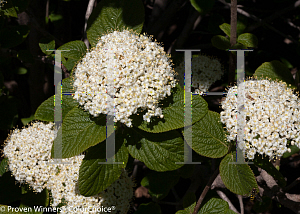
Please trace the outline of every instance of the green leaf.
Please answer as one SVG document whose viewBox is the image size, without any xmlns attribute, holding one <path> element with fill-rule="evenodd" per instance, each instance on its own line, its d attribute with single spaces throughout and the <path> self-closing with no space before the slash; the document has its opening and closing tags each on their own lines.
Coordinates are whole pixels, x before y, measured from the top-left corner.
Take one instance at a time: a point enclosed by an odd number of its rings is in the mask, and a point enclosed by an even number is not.
<svg viewBox="0 0 300 214">
<path fill-rule="evenodd" d="M 204 0 L 206 1 L 200 0 L 190 0 L 190 1 L 192 5 L 200 14 L 204 14 L 208 12 L 213 8 L 215 1 L 216 0 Z"/>
<path fill-rule="evenodd" d="M 62 119 L 64 119 L 68 112 L 72 110 L 74 107 L 78 106 L 78 103 L 74 100 L 72 95 L 70 95 L 74 92 L 73 87 L 73 78 L 64 78 L 62 82 L 62 92 L 65 93 L 69 93 L 69 95 L 63 95 L 62 98 Z M 38 108 L 35 113 L 35 119 L 45 121 L 54 121 L 54 96 L 52 96 L 42 103 Z"/>
<path fill-rule="evenodd" d="M 254 188 L 258 189 L 254 174 L 250 168 L 247 164 L 239 164 L 233 163 L 231 162 L 236 162 L 236 156 L 235 151 L 231 153 L 226 155 L 221 162 L 219 167 L 220 171 L 220 175 L 223 182 L 228 189 L 235 194 L 244 195 L 251 193 L 252 189 Z"/>
<path fill-rule="evenodd" d="M 244 45 L 240 43 L 237 43 L 230 48 L 232 49 L 246 49 L 248 48 Z M 231 52 L 236 55 L 236 52 L 234 51 Z M 245 52 L 245 56 L 247 53 L 249 52 Z"/>
<path fill-rule="evenodd" d="M 142 130 L 153 133 L 158 133 L 165 132 L 176 129 L 184 127 L 184 91 L 177 86 L 174 90 L 176 91 L 168 97 L 161 101 L 158 105 L 163 107 L 163 112 L 164 118 L 154 117 L 152 118 L 150 123 L 144 121 L 142 115 L 132 115 L 133 121 L 133 125 L 137 127 Z M 193 124 L 200 120 L 204 117 L 208 110 L 208 106 L 205 100 L 201 96 L 197 95 L 192 95 L 192 116 Z"/>
<path fill-rule="evenodd" d="M 137 211 L 133 213 L 135 214 L 161 214 L 161 210 L 160 207 L 157 203 L 151 202 L 150 203 L 144 204 L 140 204 L 140 205 L 137 210 Z"/>
<path fill-rule="evenodd" d="M 230 24 L 226 23 L 223 23 L 223 24 L 219 26 L 222 31 L 229 37 L 230 37 L 230 35 L 231 29 Z"/>
<path fill-rule="evenodd" d="M 103 191 L 119 178 L 122 172 L 121 170 L 126 166 L 128 159 L 128 151 L 124 143 L 124 138 L 121 134 L 117 134 L 115 140 L 116 140 L 115 149 L 116 152 L 115 157 L 115 162 L 123 162 L 123 164 L 102 164 L 99 162 L 106 162 L 106 143 L 104 142 L 92 147 L 87 150 L 85 157 L 82 162 L 79 172 L 79 181 L 78 179 L 79 189 L 80 193 L 85 196 L 92 196 L 97 194 Z"/>
<path fill-rule="evenodd" d="M 278 80 L 282 80 L 288 84 L 292 84 L 290 85 L 294 86 L 294 80 L 290 71 L 282 62 L 275 60 L 274 60 L 270 62 L 266 62 L 257 68 L 253 76 L 254 76 L 259 79 L 264 79 L 267 77 L 274 81 Z"/>
<path fill-rule="evenodd" d="M 13 202 L 19 200 L 22 196 L 21 192 L 21 188 L 18 186 L 19 184 L 16 185 L 16 181 L 14 177 L 12 175 L 10 171 L 6 172 L 0 177 L 0 190 L 1 188 L 0 195 L 0 204 L 5 204 Z"/>
<path fill-rule="evenodd" d="M 18 14 L 16 8 L 14 6 L 13 1 L 1 1 L 1 5 L 0 5 L 1 7 L 0 8 L 1 14 L 3 14 L 7 16 L 15 17 L 15 18 L 19 17 L 16 15 Z"/>
<path fill-rule="evenodd" d="M 245 33 L 240 35 L 239 35 L 237 39 L 237 43 L 238 42 L 245 45 L 245 46 L 250 47 L 257 47 L 258 41 L 257 37 L 253 34 L 249 33 Z"/>
<path fill-rule="evenodd" d="M 158 134 L 154 134 L 146 132 L 133 128 L 128 130 L 129 134 L 126 139 L 127 139 L 128 144 L 127 144 L 129 152 L 133 157 L 145 163 L 147 167 L 153 170 L 162 172 L 163 171 L 169 171 L 177 169 L 183 166 L 180 164 L 176 164 L 176 162 L 184 162 L 184 142 L 180 134 L 176 131 L 171 131 Z"/>
<path fill-rule="evenodd" d="M 38 206 L 47 207 L 49 204 L 49 194 L 47 189 L 45 188 L 42 192 L 38 193 L 34 192 L 27 184 L 26 186 L 22 187 L 26 193 L 22 195 L 21 204 L 25 206 L 30 207 Z"/>
<path fill-rule="evenodd" d="M 59 149 L 62 145 L 62 158 L 67 158 L 72 157 L 78 155 L 90 147 L 95 145 L 105 140 L 106 138 L 106 115 L 101 115 L 96 118 L 92 118 L 89 113 L 75 106 L 65 117 L 62 126 L 62 131 L 58 132 L 58 137 L 54 141 L 53 150 L 57 145 Z M 108 133 L 109 136 L 112 133 Z M 62 141 L 61 143 L 60 138 Z"/>
<path fill-rule="evenodd" d="M 0 176 L 1 176 L 6 172 L 8 171 L 8 158 L 4 158 L 0 163 Z"/>
<path fill-rule="evenodd" d="M 16 26 L 9 26 L 1 29 L 0 34 L 0 38 L 1 48 L 11 48 L 19 45 L 20 44 L 25 40 L 29 33 L 29 27 L 25 25 L 18 25 Z"/>
<path fill-rule="evenodd" d="M 221 35 L 217 35 L 213 37 L 212 37 L 211 41 L 213 46 L 219 49 L 224 50 L 229 49 L 231 45 L 230 46 L 230 42 L 229 39 Z"/>
<path fill-rule="evenodd" d="M 175 171 L 172 171 L 168 172 L 152 172 L 148 174 L 142 179 L 141 184 L 143 186 L 149 189 L 149 194 L 154 198 L 158 200 L 161 200 L 166 197 L 173 186 L 177 184 L 179 180 L 179 176 L 177 172 Z"/>
<path fill-rule="evenodd" d="M 288 68 L 291 69 L 295 68 L 294 67 L 289 60 L 286 59 L 282 57 L 280 57 L 280 61 Z"/>
<path fill-rule="evenodd" d="M 93 11 L 88 21 L 87 33 L 87 37 L 92 47 L 95 46 L 101 36 L 107 34 L 108 31 L 117 30 L 117 29 L 121 30 L 124 28 L 133 29 L 136 33 L 140 33 L 142 31 L 144 20 L 145 15 L 143 2 L 139 0 L 102 0 Z"/>
<path fill-rule="evenodd" d="M 31 121 L 35 119 L 35 117 L 36 116 L 32 115 L 31 116 L 27 118 L 23 118 L 21 119 L 22 123 L 24 126 L 31 122 Z"/>
<path fill-rule="evenodd" d="M 50 21 L 53 22 L 59 21 L 63 19 L 63 16 L 61 14 L 57 14 L 51 13 L 49 16 Z"/>
<path fill-rule="evenodd" d="M 264 158 L 264 160 L 260 154 L 260 156 L 256 155 L 253 161 L 256 166 L 263 169 L 275 179 L 278 181 L 278 185 L 282 187 L 284 187 L 286 186 L 286 182 L 284 177 L 283 176 L 274 166 L 269 160 L 268 158 Z"/>
<path fill-rule="evenodd" d="M 76 64 L 77 64 L 77 60 L 76 60 L 69 58 L 64 64 L 64 65 L 67 69 L 67 70 L 71 71 Z"/>
<path fill-rule="evenodd" d="M 229 144 L 226 140 L 225 132 L 222 125 L 220 121 L 220 116 L 217 112 L 209 111 L 208 112 L 203 119 L 195 123 L 190 129 L 192 129 L 192 138 L 191 140 L 191 136 L 185 136 L 187 143 L 191 146 L 194 151 L 203 156 L 214 158 L 219 158 L 224 156 L 228 151 Z M 192 145 L 190 145 L 191 141 L 192 139 Z M 183 134 L 184 136 L 184 132 L 182 129 Z"/>
<path fill-rule="evenodd" d="M 193 204 L 186 208 L 183 209 L 185 210 L 180 210 L 175 213 L 178 214 L 192 214 L 196 205 L 196 202 L 193 203 Z M 199 211 L 198 214 L 200 213 Z"/>
<path fill-rule="evenodd" d="M 296 145 L 293 145 L 288 147 L 291 149 L 291 152 L 288 152 L 288 151 L 284 153 L 282 157 L 285 158 L 287 158 L 294 154 L 298 153 L 300 150 Z"/>
<path fill-rule="evenodd" d="M 49 121 L 54 121 L 54 96 L 52 96 L 49 98 L 40 105 L 37 109 L 34 116 L 36 120 Z"/>
<path fill-rule="evenodd" d="M 204 204 L 204 205 L 200 210 L 199 214 L 226 214 L 230 211 L 229 206 L 227 202 L 221 199 L 215 198 L 211 198 L 208 202 Z"/>
<path fill-rule="evenodd" d="M 55 48 L 55 40 L 50 39 L 46 38 L 42 38 L 39 43 L 39 46 L 44 54 L 49 55 L 54 51 L 48 51 L 50 50 L 54 50 Z"/>
<path fill-rule="evenodd" d="M 248 20 L 248 18 L 240 14 L 238 14 L 237 17 L 237 36 L 238 36 L 243 33 L 247 26 Z"/>
<path fill-rule="evenodd" d="M 183 201 L 183 207 L 186 208 L 187 208 L 192 205 L 196 202 L 196 196 L 194 192 L 189 192 L 184 196 Z"/>
<path fill-rule="evenodd" d="M 62 51 L 61 54 L 63 57 L 75 60 L 79 60 L 85 55 L 87 51 L 87 47 L 86 47 L 85 43 L 79 40 L 75 40 L 77 41 L 72 41 L 65 44 L 59 47 L 58 50 L 64 50 L 66 51 Z"/>
<path fill-rule="evenodd" d="M 27 73 L 27 69 L 24 67 L 19 67 L 16 69 L 16 73 L 20 75 L 26 74 Z"/>
<path fill-rule="evenodd" d="M 29 0 L 15 0 L 3 1 L 3 0 L 1 1 L 0 10 L 0 17 L 2 14 L 4 15 L 18 18 L 17 14 L 18 14 L 24 11 L 27 7 L 29 3 Z"/>
</svg>

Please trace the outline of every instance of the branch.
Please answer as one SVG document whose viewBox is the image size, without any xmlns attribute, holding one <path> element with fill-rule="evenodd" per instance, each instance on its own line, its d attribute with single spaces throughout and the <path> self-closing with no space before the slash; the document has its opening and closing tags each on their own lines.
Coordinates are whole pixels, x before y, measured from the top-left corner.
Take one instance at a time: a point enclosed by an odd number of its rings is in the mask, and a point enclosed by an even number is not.
<svg viewBox="0 0 300 214">
<path fill-rule="evenodd" d="M 86 31 L 87 27 L 87 23 L 90 16 L 92 12 L 95 2 L 95 0 L 89 0 L 88 7 L 87 5 L 87 10 L 85 15 L 85 19 L 84 32 L 83 31 L 84 37 L 84 42 L 86 45 L 87 49 L 89 49 L 89 40 L 88 42 Z"/>
<path fill-rule="evenodd" d="M 283 189 L 286 193 L 288 191 L 295 186 L 300 183 L 300 177 L 297 178 L 297 179 L 293 181 L 290 185 L 287 186 Z"/>
<path fill-rule="evenodd" d="M 230 38 L 230 42 L 231 46 L 234 46 L 236 44 L 237 30 L 237 0 L 231 0 L 231 22 L 230 27 L 231 25 Z M 229 85 L 234 82 L 235 78 L 235 67 L 236 69 L 235 62 L 235 56 L 234 54 L 230 52 L 229 57 L 229 68 L 228 81 L 228 85 Z"/>
<path fill-rule="evenodd" d="M 256 28 L 260 26 L 264 26 L 275 32 L 280 35 L 284 37 L 285 38 L 287 38 L 293 42 L 293 43 L 300 44 L 300 42 L 291 37 L 292 36 L 287 35 L 276 29 L 267 23 L 266 22 L 265 20 L 270 21 L 273 19 L 278 18 L 274 16 L 273 15 L 271 20 L 270 17 L 269 17 L 263 20 L 259 18 L 254 15 L 250 14 L 247 12 L 239 8 L 237 8 L 237 12 L 249 18 L 253 19 L 253 20 L 258 22 L 258 23 L 252 26 L 251 26 L 244 31 L 249 32 L 250 32 L 254 30 Z M 218 0 L 222 3 L 228 6 L 230 6 L 231 5 L 227 3 L 223 0 Z M 300 3 L 300 1 L 298 1 L 294 4 L 299 6 L 298 2 Z M 289 11 L 288 9 L 286 12 Z"/>
<path fill-rule="evenodd" d="M 241 214 L 244 214 L 244 207 L 243 200 L 241 195 L 237 195 L 239 202 L 240 206 Z"/>
<path fill-rule="evenodd" d="M 187 40 L 192 31 L 195 29 L 201 20 L 201 18 L 200 13 L 193 8 L 192 9 L 191 7 L 192 11 L 189 16 L 184 27 L 182 31 L 178 37 L 176 42 L 174 46 L 175 46 L 176 49 L 178 49 L 182 48 L 184 44 Z"/>
<path fill-rule="evenodd" d="M 36 19 L 33 13 L 28 9 L 27 8 L 26 13 L 29 15 L 30 19 L 29 26 L 33 27 L 34 28 L 46 37 L 48 37 L 55 40 L 55 43 L 59 46 L 63 45 L 64 43 L 54 36 L 40 26 L 36 20 Z"/>
<path fill-rule="evenodd" d="M 259 19 L 259 22 L 247 28 L 248 33 L 249 32 L 252 31 L 258 27 L 262 26 L 263 25 L 267 24 L 267 22 L 269 22 L 275 19 L 280 17 L 282 15 L 286 13 L 291 11 L 291 10 L 295 9 L 300 5 L 300 1 L 299 0 L 297 1 L 293 4 L 289 6 L 288 7 L 278 11 L 274 13 L 270 16 L 262 20 Z"/>
<path fill-rule="evenodd" d="M 260 192 L 262 191 L 262 194 L 267 196 L 274 200 L 278 201 L 279 203 L 295 212 L 295 213 L 300 214 L 300 195 L 294 194 L 285 193 L 283 189 L 279 187 L 273 177 L 266 172 L 265 170 L 259 169 L 260 173 L 261 172 L 259 177 L 265 181 L 266 185 L 262 185 L 262 189 L 260 187 Z"/>
<path fill-rule="evenodd" d="M 285 19 L 283 18 L 286 23 L 292 27 L 298 29 L 296 30 L 300 31 L 300 27 L 298 26 L 297 26 L 290 21 L 290 19 Z"/>
<path fill-rule="evenodd" d="M 19 53 L 15 50 L 2 48 L 1 50 L 0 48 L 0 56 L 11 57 L 17 58 L 18 54 Z M 34 57 L 34 60 L 37 61 L 53 65 L 55 64 L 55 60 L 53 58 L 49 58 L 49 56 L 41 56 L 39 55 Z M 61 67 L 65 75 L 65 77 L 68 77 L 67 69 L 62 63 Z"/>
<path fill-rule="evenodd" d="M 183 202 L 183 198 L 189 193 L 194 193 L 196 192 L 203 181 L 205 179 L 202 177 L 204 172 L 204 174 L 208 173 L 208 169 L 205 166 L 197 165 L 196 164 L 192 177 L 190 178 L 191 182 L 191 183 L 189 187 L 184 195 L 179 202 L 180 203 L 182 204 Z M 176 209 L 178 210 L 183 209 L 182 205 L 181 207 L 177 206 Z M 202 178 L 204 179 L 201 179 Z"/>
<path fill-rule="evenodd" d="M 146 7 L 149 7 L 147 8 L 152 9 L 152 12 L 148 22 L 147 29 L 149 29 L 153 27 L 153 25 L 165 10 L 167 6 L 168 2 L 168 0 L 155 0 L 153 7 L 152 5 L 151 7 L 148 3 Z"/>
<path fill-rule="evenodd" d="M 154 35 L 155 38 L 159 32 L 163 29 L 167 27 L 167 26 L 173 18 L 182 5 L 187 1 L 185 0 L 173 0 L 169 7 L 167 7 L 165 11 L 151 27 L 148 32 L 149 34 Z"/>
<path fill-rule="evenodd" d="M 221 191 L 220 190 L 216 190 L 217 193 L 220 197 L 222 199 L 228 203 L 230 209 L 236 213 L 240 214 L 239 213 L 230 200 L 226 195 L 227 194 L 225 194 Z"/>
<path fill-rule="evenodd" d="M 204 199 L 212 184 L 218 175 L 219 173 L 219 168 L 217 168 L 213 175 L 210 178 L 207 184 L 199 198 L 197 203 L 194 209 L 194 210 L 193 214 L 197 214 L 198 211 Z"/>
</svg>

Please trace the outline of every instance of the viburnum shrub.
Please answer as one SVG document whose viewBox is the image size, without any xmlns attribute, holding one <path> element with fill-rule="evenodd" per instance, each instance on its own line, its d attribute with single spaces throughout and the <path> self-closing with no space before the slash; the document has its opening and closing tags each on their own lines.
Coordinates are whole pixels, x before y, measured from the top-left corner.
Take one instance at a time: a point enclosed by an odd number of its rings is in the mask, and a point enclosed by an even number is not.
<svg viewBox="0 0 300 214">
<path fill-rule="evenodd" d="M 0 120 L 0 130 L 9 130 L 15 125 L 12 121 L 2 126 L 13 111 L 11 93 L 12 87 L 8 89 L 10 79 L 25 72 L 23 66 L 30 65 L 30 81 L 37 73 L 35 63 L 54 63 L 55 94 L 40 104 L 31 118 L 22 120 L 23 129 L 14 128 L 3 146 L 3 159 L 0 164 L 0 213 L 12 213 L 7 209 L 14 207 L 25 213 L 24 209 L 34 209 L 37 214 L 53 212 L 35 207 L 57 209 L 57 213 L 108 213 L 125 214 L 157 214 L 162 213 L 191 214 L 245 212 L 234 207 L 239 202 L 241 209 L 252 206 L 258 213 L 270 212 L 279 203 L 297 213 L 300 209 L 298 194 L 288 193 L 300 180 L 292 182 L 286 174 L 286 164 L 292 159 L 296 160 L 300 150 L 300 127 L 299 72 L 293 77 L 289 69 L 293 63 L 279 55 L 277 60 L 263 63 L 265 47 L 260 52 L 253 48 L 259 47 L 258 38 L 253 34 L 245 32 L 249 27 L 246 21 L 238 16 L 238 24 L 221 23 L 228 7 L 227 1 L 219 1 L 217 6 L 225 5 L 223 10 L 212 10 L 215 1 L 168 1 L 161 18 L 151 17 L 149 12 L 160 7 L 157 1 L 125 0 L 77 1 L 78 5 L 88 4 L 85 27 L 74 21 L 82 18 L 78 13 L 72 24 L 65 22 L 63 26 L 76 26 L 72 32 L 56 38 L 36 24 L 33 8 L 23 11 L 26 0 L 17 2 L 7 4 L 12 8 L 0 8 L 1 22 L 0 44 L 1 54 L 9 54 L 15 61 L 4 58 L 0 60 L 0 107 L 5 114 Z M 215 84 L 220 88 L 233 84 L 235 75 L 235 55 L 237 55 L 236 70 L 239 82 L 244 69 L 238 68 L 243 60 L 248 79 L 237 86 L 229 87 L 227 93 L 218 91 L 224 97 L 211 98 L 201 96 Z M 42 32 L 39 44 L 44 56 L 32 49 L 36 56 L 31 56 L 22 42 L 33 28 L 35 32 Z M 56 16 L 50 1 L 46 29 L 58 30 L 60 15 Z M 191 58 L 191 92 L 186 84 L 186 64 L 181 59 L 186 57 L 186 50 L 193 52 Z M 16 28 L 11 27 L 9 23 L 21 23 L 27 12 L 29 16 L 31 28 L 21 25 Z M 199 20 L 203 20 L 199 30 L 193 31 L 192 37 L 187 36 Z M 200 54 L 187 47 L 197 47 L 203 47 Z M 249 3 L 249 13 L 259 13 L 251 7 L 255 1 Z M 190 38 L 203 38 L 203 44 L 199 44 Z M 134 191 L 136 197 L 146 196 L 145 200 L 134 200 Z M 264 33 L 263 41 L 268 42 L 266 30 L 262 28 Z M 83 38 L 65 43 L 66 38 Z M 231 1 L 232 10 L 236 10 L 235 1 Z M 9 42 L 10 38 L 18 42 L 16 46 Z M 241 51 L 248 55 L 241 61 Z M 299 47 L 292 46 L 295 56 Z M 29 44 L 38 37 L 30 36 Z M 294 4 L 285 11 L 298 8 Z M 233 32 L 237 33 L 237 38 L 230 37 Z M 255 63 L 262 63 L 254 70 Z M 239 133 L 245 133 L 240 141 Z M 159 43 L 154 38 L 167 42 Z M 168 16 L 174 14 L 174 21 Z M 78 36 L 78 29 L 84 33 Z M 74 12 L 70 6 L 70 15 Z M 220 32 L 225 35 L 213 35 Z M 60 65 L 64 73 L 60 73 Z"/>
</svg>

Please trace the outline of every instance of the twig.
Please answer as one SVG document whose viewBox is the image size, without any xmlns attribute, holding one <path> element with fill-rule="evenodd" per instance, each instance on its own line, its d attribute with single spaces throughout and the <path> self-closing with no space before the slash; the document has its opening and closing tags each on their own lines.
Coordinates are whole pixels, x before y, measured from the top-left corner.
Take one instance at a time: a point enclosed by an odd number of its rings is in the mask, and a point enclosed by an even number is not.
<svg viewBox="0 0 300 214">
<path fill-rule="evenodd" d="M 231 22 L 230 41 L 231 47 L 235 45 L 236 44 L 237 30 L 237 0 L 231 0 Z M 230 52 L 229 57 L 229 68 L 228 81 L 228 85 L 229 85 L 234 82 L 235 78 L 235 59 L 235 55 L 234 54 Z"/>
<path fill-rule="evenodd" d="M 136 159 L 135 159 L 133 163 L 133 165 L 139 165 L 144 166 L 144 163 Z"/>
<path fill-rule="evenodd" d="M 225 195 L 222 191 L 218 190 L 216 191 L 217 193 L 220 197 L 222 199 L 228 203 L 230 209 L 236 213 L 240 214 L 239 213 L 230 200 L 226 195 L 226 193 Z"/>
<path fill-rule="evenodd" d="M 219 173 L 219 168 L 217 168 L 213 175 L 210 178 L 206 186 L 201 194 L 195 207 L 194 210 L 193 214 L 197 214 L 202 202 L 203 202 L 204 199 L 212 184 L 214 180 L 215 180 Z"/>
<path fill-rule="evenodd" d="M 0 48 L 0 56 L 12 57 L 17 58 L 18 54 L 19 53 L 15 50 L 10 49 L 6 49 L 2 48 L 1 50 Z M 49 58 L 49 56 L 42 56 L 38 55 L 34 57 L 34 60 L 53 65 L 55 64 L 55 60 L 53 58 Z M 65 77 L 68 77 L 67 69 L 62 63 L 62 69 L 65 75 Z"/>
<path fill-rule="evenodd" d="M 95 0 L 89 0 L 89 1 L 86 12 L 85 17 L 84 33 L 84 43 L 86 44 L 87 48 L 88 50 L 89 48 L 89 40 L 88 42 L 86 31 L 87 27 L 87 23 L 90 16 L 92 12 L 95 2 Z"/>
<path fill-rule="evenodd" d="M 148 7 L 150 9 L 152 9 L 151 15 L 149 19 L 148 26 L 147 24 L 147 29 L 148 29 L 152 28 L 155 21 L 157 21 L 158 17 L 163 13 L 167 6 L 168 2 L 167 0 L 155 0 L 154 4 L 152 6 L 148 4 L 145 6 Z"/>
<path fill-rule="evenodd" d="M 137 174 L 138 169 L 138 165 L 135 165 L 133 171 L 132 176 L 131 174 L 131 178 L 135 178 Z"/>
<path fill-rule="evenodd" d="M 197 12 L 194 8 L 190 8 L 192 9 L 192 11 L 187 19 L 186 23 L 182 31 L 178 37 L 176 42 L 174 46 L 175 46 L 176 49 L 178 49 L 182 48 L 184 44 L 188 38 L 191 32 L 196 28 L 199 23 L 201 19 L 201 17 L 198 11 Z"/>
<path fill-rule="evenodd" d="M 290 21 L 290 19 L 285 19 L 283 18 L 286 23 L 292 27 L 298 29 L 296 30 L 300 31 L 300 27 L 298 26 L 297 26 Z"/>
<path fill-rule="evenodd" d="M 270 21 L 278 17 L 276 16 L 271 16 L 265 19 L 263 20 L 259 18 L 254 15 L 250 14 L 247 12 L 239 8 L 237 8 L 237 12 L 241 14 L 258 22 L 258 23 L 254 24 L 256 25 L 251 26 L 244 31 L 249 32 L 250 32 L 254 30 L 256 28 L 260 26 L 264 26 L 275 32 L 280 35 L 286 38 L 287 38 L 293 42 L 293 43 L 300 44 L 300 42 L 296 40 L 290 36 L 285 34 L 271 26 L 270 24 L 266 23 L 266 19 L 268 21 Z M 218 0 L 222 3 L 228 6 L 231 5 L 222 0 Z M 298 2 L 300 3 L 300 1 L 298 1 L 294 4 L 299 6 Z M 286 12 L 290 10 L 284 10 Z M 271 17 L 273 18 L 271 19 L 270 17 Z M 282 14 L 281 12 L 280 15 Z"/>
<path fill-rule="evenodd" d="M 241 195 L 237 195 L 239 202 L 240 206 L 241 214 L 244 214 L 244 207 L 243 200 Z"/>
<path fill-rule="evenodd" d="M 171 190 L 176 200 L 176 201 L 180 201 L 180 198 L 177 193 L 174 187 L 171 189 Z"/>
<path fill-rule="evenodd" d="M 155 38 L 159 32 L 166 27 L 173 18 L 179 9 L 186 1 L 187 0 L 175 0 L 171 2 L 170 6 L 167 7 L 165 11 L 150 28 L 148 31 L 149 34 L 154 35 Z"/>
<path fill-rule="evenodd" d="M 297 8 L 300 4 L 300 0 L 297 1 L 293 4 L 289 6 L 288 7 L 281 10 L 278 10 L 278 11 L 274 13 L 270 16 L 264 19 L 259 21 L 259 22 L 254 24 L 254 25 L 248 27 L 247 30 L 248 32 L 252 31 L 258 27 L 267 23 L 268 22 L 272 21 L 273 20 L 290 11 Z"/>
<path fill-rule="evenodd" d="M 289 190 L 295 186 L 300 183 L 300 177 L 299 177 L 293 181 L 290 185 L 286 186 L 283 190 L 285 192 L 289 191 Z"/>
<path fill-rule="evenodd" d="M 159 204 L 163 204 L 175 206 L 180 205 L 182 204 L 179 202 L 169 202 L 159 201 L 155 201 Z"/>
<path fill-rule="evenodd" d="M 273 177 L 266 172 L 266 171 L 259 168 L 258 170 L 261 172 L 259 178 L 265 181 L 259 183 L 262 183 L 262 190 L 261 188 L 259 189 L 262 194 L 267 196 L 279 202 L 279 203 L 295 212 L 295 213 L 300 214 L 300 195 L 294 194 L 285 193 L 282 188 L 279 187 Z M 264 182 L 266 183 L 266 185 L 265 186 Z"/>
<path fill-rule="evenodd" d="M 183 199 L 187 194 L 191 193 L 195 193 L 198 189 L 201 184 L 201 182 L 205 179 L 201 179 L 203 175 L 203 173 L 208 173 L 208 170 L 205 170 L 205 166 L 197 165 L 196 164 L 193 174 L 190 179 L 191 181 L 191 183 L 189 187 L 185 193 L 184 195 L 179 202 L 182 203 L 183 203 Z M 182 207 L 177 206 L 176 209 L 179 210 L 184 208 Z"/>
<path fill-rule="evenodd" d="M 55 43 L 59 46 L 63 45 L 64 43 L 54 36 L 40 26 L 36 20 L 35 17 L 32 12 L 28 9 L 27 8 L 26 12 L 29 16 L 30 17 L 30 21 L 29 26 L 33 27 L 46 37 L 49 37 L 55 40 Z"/>
<path fill-rule="evenodd" d="M 49 0 L 47 0 L 46 5 L 46 17 L 48 23 L 49 20 Z"/>
</svg>

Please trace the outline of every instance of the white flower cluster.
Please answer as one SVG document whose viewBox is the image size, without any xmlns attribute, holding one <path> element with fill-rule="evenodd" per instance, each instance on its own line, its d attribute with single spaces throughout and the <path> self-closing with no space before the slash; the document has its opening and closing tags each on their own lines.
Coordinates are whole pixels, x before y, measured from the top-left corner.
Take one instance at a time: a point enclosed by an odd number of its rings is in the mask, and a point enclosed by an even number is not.
<svg viewBox="0 0 300 214">
<path fill-rule="evenodd" d="M 54 138 L 55 139 L 57 132 L 54 127 L 54 123 L 45 124 L 41 122 L 37 122 L 21 130 L 15 129 L 6 142 L 3 151 L 9 162 L 9 169 L 20 184 L 26 183 L 30 185 L 35 191 L 40 192 L 45 188 L 51 191 L 52 201 L 51 206 L 56 208 L 62 201 L 64 205 L 60 209 L 61 213 L 86 213 L 87 210 L 91 210 L 87 213 L 100 213 L 101 207 L 114 205 L 116 208 L 112 213 L 127 213 L 130 207 L 130 201 L 133 195 L 133 182 L 128 176 L 125 170 L 122 172 L 121 177 L 106 190 L 96 196 L 86 197 L 79 194 L 78 185 L 79 168 L 84 157 L 84 155 L 63 159 L 64 164 L 56 164 L 51 157 L 51 149 Z"/>
<path fill-rule="evenodd" d="M 150 117 L 157 116 L 163 117 L 162 110 L 157 104 L 159 100 L 165 99 L 166 95 L 170 96 L 172 88 L 176 86 L 175 72 L 172 68 L 170 59 L 158 43 L 152 42 L 150 38 L 144 35 L 138 35 L 129 31 L 125 30 L 121 32 L 116 31 L 101 37 L 95 48 L 88 52 L 77 66 L 74 72 L 75 79 L 74 84 L 75 93 L 74 98 L 92 115 L 96 117 L 100 114 L 104 114 L 115 115 L 114 120 L 124 123 L 130 128 L 132 121 L 129 117 L 133 114 L 137 114 L 138 110 L 149 110 L 143 117 L 145 121 L 150 122 Z"/>
<path fill-rule="evenodd" d="M 245 143 L 239 143 L 240 149 L 244 150 L 248 159 L 254 159 L 255 154 L 266 155 L 271 158 L 280 157 L 287 151 L 291 151 L 286 147 L 289 145 L 288 141 L 291 141 L 291 145 L 295 145 L 300 148 L 300 105 L 299 100 L 295 94 L 294 96 L 292 89 L 286 87 L 286 83 L 266 80 L 248 80 L 239 85 L 245 95 L 244 103 L 238 109 L 237 96 L 238 89 L 236 86 L 229 89 L 226 99 L 221 103 L 224 110 L 221 114 L 221 122 L 226 124 L 226 128 L 230 135 L 227 136 L 228 140 L 235 140 L 237 135 L 237 124 L 242 124 L 242 122 L 237 121 L 237 113 L 243 110 L 246 117 L 245 125 L 244 129 Z"/>
<path fill-rule="evenodd" d="M 103 198 L 102 204 L 104 207 L 108 207 L 112 205 L 117 204 L 116 209 L 112 212 L 110 213 L 120 213 L 118 214 L 126 213 L 130 209 L 130 205 L 129 201 L 132 199 L 133 195 L 133 190 L 134 184 L 132 180 L 128 177 L 127 173 L 124 169 L 119 179 L 117 180 L 103 192 L 99 194 L 99 197 Z"/>
<path fill-rule="evenodd" d="M 56 132 L 53 128 L 53 123 L 46 124 L 39 122 L 32 125 L 25 129 L 19 130 L 20 129 L 15 129 L 7 140 L 3 150 L 4 154 L 8 159 L 9 163 L 9 169 L 15 177 L 16 180 L 20 183 L 28 183 L 35 191 L 40 192 L 46 187 L 47 182 L 51 176 L 49 172 L 55 173 L 56 169 L 56 166 L 52 164 L 46 164 L 52 162 L 50 156 L 51 152 L 52 142 L 55 138 Z"/>
<path fill-rule="evenodd" d="M 192 59 L 192 67 L 191 65 L 192 73 L 192 87 L 194 87 L 196 91 L 192 91 L 193 93 L 202 94 L 204 93 L 202 92 L 207 92 L 209 88 L 212 84 L 218 80 L 220 80 L 223 74 L 221 63 L 216 59 L 203 55 L 198 55 L 200 56 L 194 57 Z M 176 68 L 176 72 L 178 72 L 179 83 L 183 89 L 184 85 L 185 65 L 185 62 L 183 62 Z"/>
</svg>

